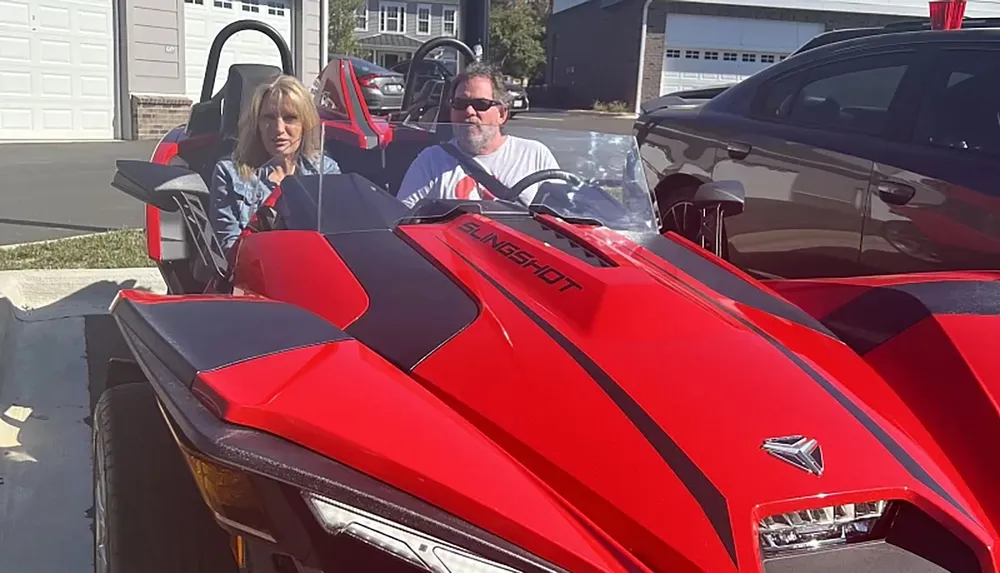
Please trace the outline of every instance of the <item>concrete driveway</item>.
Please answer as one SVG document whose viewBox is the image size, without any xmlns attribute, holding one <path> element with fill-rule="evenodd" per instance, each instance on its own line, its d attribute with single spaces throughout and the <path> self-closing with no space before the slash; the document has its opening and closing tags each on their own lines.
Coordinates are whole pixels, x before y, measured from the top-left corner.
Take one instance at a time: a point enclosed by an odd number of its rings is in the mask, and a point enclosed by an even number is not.
<svg viewBox="0 0 1000 573">
<path fill-rule="evenodd" d="M 143 224 L 143 209 L 141 203 L 110 187 L 117 159 L 148 160 L 151 156 L 156 140 L 90 143 L 13 143 L 0 145 L 0 175 L 4 184 L 0 196 L 0 245 L 44 240 L 121 228 L 138 227 Z M 518 114 L 511 124 L 623 134 L 631 134 L 633 119 L 591 113 L 543 110 Z"/>
<path fill-rule="evenodd" d="M 143 220 L 143 211 L 141 203 L 112 188 L 110 184 L 115 172 L 115 160 L 120 159 L 149 159 L 157 141 L 129 141 L 89 143 L 9 143 L 0 145 L 0 174 L 3 191 L 0 195 L 0 245 L 43 240 L 120 228 L 141 226 Z"/>
</svg>

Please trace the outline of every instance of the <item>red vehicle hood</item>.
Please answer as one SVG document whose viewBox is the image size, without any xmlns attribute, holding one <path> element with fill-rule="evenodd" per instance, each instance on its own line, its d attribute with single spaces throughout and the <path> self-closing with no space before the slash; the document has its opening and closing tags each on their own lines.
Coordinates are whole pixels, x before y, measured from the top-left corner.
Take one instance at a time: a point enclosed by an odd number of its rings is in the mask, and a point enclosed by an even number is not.
<svg viewBox="0 0 1000 573">
<path fill-rule="evenodd" d="M 791 509 L 895 498 L 942 510 L 957 519 L 974 512 L 925 454 L 847 392 L 837 376 L 872 377 L 876 374 L 820 325 L 761 287 L 744 283 L 743 303 L 696 286 L 685 273 L 654 252 L 605 232 L 527 222 L 520 230 L 471 214 L 443 226 L 410 226 L 405 232 L 461 282 L 483 306 L 478 320 L 415 368 L 413 375 L 653 570 L 727 571 L 760 559 L 755 523 L 762 518 Z M 819 477 L 770 456 L 760 448 L 765 439 L 794 435 L 816 439 L 826 468 Z M 716 265 L 689 248 L 662 238 L 673 254 Z M 537 232 L 550 233 L 547 244 L 532 238 Z M 707 269 L 724 282 L 730 271 Z M 567 235 L 582 232 L 573 247 Z M 594 266 L 603 257 L 610 266 Z M 579 256 L 588 247 L 592 256 Z"/>
<path fill-rule="evenodd" d="M 984 563 L 991 561 L 981 510 L 907 437 L 850 394 L 840 380 L 878 382 L 877 373 L 819 323 L 766 288 L 677 241 L 651 234 L 634 242 L 623 235 L 591 227 L 566 225 L 548 217 L 457 215 L 446 222 L 402 225 L 390 233 L 409 244 L 393 247 L 435 265 L 422 276 L 458 286 L 464 309 L 474 300 L 471 319 L 409 366 L 390 365 L 383 344 L 412 350 L 431 336 L 418 328 L 385 331 L 393 313 L 446 309 L 426 320 L 448 323 L 449 294 L 405 283 L 381 287 L 370 278 L 393 264 L 387 247 L 384 262 L 354 258 L 351 269 L 335 260 L 314 266 L 308 279 L 332 285 L 323 297 L 295 302 L 293 279 L 270 279 L 295 266 L 278 257 L 256 259 L 252 241 L 239 254 L 248 273 L 236 289 L 250 295 L 254 284 L 272 284 L 267 296 L 308 307 L 356 339 L 316 350 L 297 350 L 202 374 L 202 398 L 216 401 L 220 418 L 282 436 L 372 476 L 572 571 L 761 571 L 757 522 L 771 515 L 851 503 L 901 499 L 961 537 Z M 259 235 L 279 249 L 295 246 L 303 257 L 319 259 L 375 239 L 364 234 L 327 244 L 319 234 L 288 232 Z M 818 476 L 761 450 L 766 439 L 800 435 L 819 443 L 823 472 Z M 266 370 L 269 375 L 248 386 L 247 377 Z M 363 311 L 377 299 L 382 311 Z M 346 312 L 355 299 L 361 312 Z"/>
</svg>

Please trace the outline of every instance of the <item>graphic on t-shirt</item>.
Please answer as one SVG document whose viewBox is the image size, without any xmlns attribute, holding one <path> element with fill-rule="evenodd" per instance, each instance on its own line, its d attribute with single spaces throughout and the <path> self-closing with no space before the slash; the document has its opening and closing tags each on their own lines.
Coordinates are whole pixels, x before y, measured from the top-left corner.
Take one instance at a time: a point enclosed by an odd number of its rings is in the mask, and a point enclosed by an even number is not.
<svg viewBox="0 0 1000 573">
<path fill-rule="evenodd" d="M 456 183 L 454 191 L 455 198 L 462 200 L 479 199 L 495 199 L 497 198 L 475 180 L 471 175 L 466 175 Z M 477 197 L 473 197 L 473 192 L 478 193 Z"/>
<path fill-rule="evenodd" d="M 476 200 L 491 200 L 497 198 L 467 172 L 458 161 L 440 146 L 433 146 L 422 151 L 407 171 L 397 196 L 407 207 L 412 207 L 421 199 L 427 197 L 445 199 Z M 536 141 L 507 135 L 500 148 L 488 155 L 470 156 L 470 160 L 475 161 L 487 172 L 508 187 L 512 187 L 526 176 L 542 170 L 559 168 L 555 158 L 545 145 Z M 521 193 L 520 200 L 526 204 L 530 203 L 537 189 L 537 183 Z"/>
</svg>

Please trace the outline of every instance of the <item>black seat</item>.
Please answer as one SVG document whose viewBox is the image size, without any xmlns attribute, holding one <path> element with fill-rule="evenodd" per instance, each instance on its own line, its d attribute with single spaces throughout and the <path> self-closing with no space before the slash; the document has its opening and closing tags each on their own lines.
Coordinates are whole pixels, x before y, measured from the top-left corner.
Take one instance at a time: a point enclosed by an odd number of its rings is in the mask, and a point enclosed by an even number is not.
<svg viewBox="0 0 1000 573">
<path fill-rule="evenodd" d="M 402 182 L 409 167 L 421 152 L 427 148 L 449 140 L 454 136 L 450 117 L 451 111 L 450 96 L 452 89 L 452 80 L 429 80 L 419 97 L 430 97 L 429 104 L 421 117 L 412 119 L 405 123 L 397 125 L 393 141 L 386 150 L 386 166 L 385 173 L 386 187 L 390 194 L 398 196 Z"/>
<path fill-rule="evenodd" d="M 195 137 L 211 133 L 222 133 L 231 132 L 234 136 L 244 98 L 248 101 L 254 89 L 262 82 L 282 73 L 281 69 L 275 66 L 256 64 L 233 64 L 229 69 L 226 83 L 209 101 L 194 103 L 186 132 L 188 137 Z"/>
<path fill-rule="evenodd" d="M 255 64 L 236 64 L 230 67 L 227 81 L 223 89 L 224 93 L 222 111 L 222 117 L 220 134 L 223 140 L 230 139 L 234 141 L 238 135 L 238 126 L 241 115 L 246 107 L 250 104 L 254 91 L 261 84 L 282 73 L 281 69 L 274 66 Z"/>
<path fill-rule="evenodd" d="M 223 87 L 210 100 L 193 105 L 186 131 L 188 139 L 181 144 L 180 155 L 192 169 L 201 174 L 206 183 L 210 185 L 212 172 L 217 161 L 230 155 L 233 151 L 238 133 L 239 119 L 243 111 L 251 103 L 253 91 L 262 83 L 282 73 L 281 68 L 269 65 L 253 64 L 233 64 L 229 69 L 227 80 Z"/>
</svg>

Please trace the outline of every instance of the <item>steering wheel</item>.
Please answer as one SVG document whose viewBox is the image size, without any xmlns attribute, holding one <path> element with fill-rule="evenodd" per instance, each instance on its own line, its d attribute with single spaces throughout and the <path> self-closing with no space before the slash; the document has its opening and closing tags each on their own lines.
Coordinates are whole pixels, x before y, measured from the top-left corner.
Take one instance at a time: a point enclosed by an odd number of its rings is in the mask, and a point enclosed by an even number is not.
<svg viewBox="0 0 1000 573">
<path fill-rule="evenodd" d="M 622 187 L 624 182 L 616 180 L 585 180 L 579 176 L 561 169 L 549 169 L 533 173 L 523 178 L 510 188 L 515 200 L 528 187 L 546 180 L 560 180 L 572 184 L 572 189 L 580 193 L 570 193 L 566 190 L 557 190 L 558 186 L 543 186 L 532 201 L 533 205 L 546 205 L 558 211 L 563 211 L 579 217 L 603 222 L 601 224 L 631 224 L 631 216 L 625 204 L 602 187 L 602 183 Z"/>
<path fill-rule="evenodd" d="M 546 180 L 561 180 L 578 186 L 584 183 L 580 177 L 574 174 L 561 169 L 546 169 L 527 175 L 510 188 L 511 190 L 512 199 L 516 200 L 524 190 L 533 185 Z"/>
</svg>

